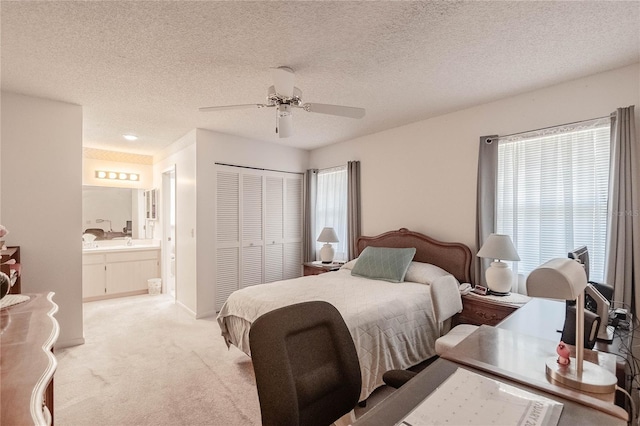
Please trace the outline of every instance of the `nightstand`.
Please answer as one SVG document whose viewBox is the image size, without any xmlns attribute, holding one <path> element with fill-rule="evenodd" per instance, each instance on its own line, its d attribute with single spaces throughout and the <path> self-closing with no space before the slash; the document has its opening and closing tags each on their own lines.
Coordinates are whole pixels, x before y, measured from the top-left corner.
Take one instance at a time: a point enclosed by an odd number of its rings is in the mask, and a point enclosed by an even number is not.
<svg viewBox="0 0 640 426">
<path fill-rule="evenodd" d="M 519 308 L 525 305 L 531 298 L 524 295 L 513 293 L 507 296 L 493 296 L 489 295 L 485 296 L 478 295 L 474 293 L 462 296 L 463 311 L 453 317 L 453 325 L 462 324 L 485 325 L 495 326 L 508 316 Z"/>
<path fill-rule="evenodd" d="M 319 261 L 312 262 L 307 262 L 303 264 L 303 272 L 304 276 L 313 275 L 318 275 L 327 272 L 338 270 L 344 264 L 340 263 L 335 263 L 325 264 Z"/>
</svg>

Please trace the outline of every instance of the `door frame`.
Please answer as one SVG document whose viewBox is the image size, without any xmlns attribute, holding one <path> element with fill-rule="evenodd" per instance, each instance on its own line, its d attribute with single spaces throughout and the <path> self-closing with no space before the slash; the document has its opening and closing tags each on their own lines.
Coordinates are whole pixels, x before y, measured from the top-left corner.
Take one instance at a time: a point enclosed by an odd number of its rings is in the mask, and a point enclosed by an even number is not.
<svg viewBox="0 0 640 426">
<path fill-rule="evenodd" d="M 163 280 L 166 293 L 169 293 L 169 280 L 171 264 L 171 246 L 170 242 L 173 242 L 174 248 L 175 273 L 174 274 L 174 292 L 173 297 L 177 302 L 178 288 L 179 290 L 177 267 L 178 252 L 177 239 L 177 229 L 174 228 L 172 233 L 170 219 L 171 207 L 177 217 L 177 180 L 176 165 L 174 164 L 162 171 L 162 195 L 161 199 L 162 203 L 162 260 L 161 265 Z M 175 218 L 175 226 L 177 226 L 177 218 Z M 171 198 L 173 198 L 173 207 L 171 204 Z M 173 197 L 169 195 L 173 192 Z"/>
</svg>

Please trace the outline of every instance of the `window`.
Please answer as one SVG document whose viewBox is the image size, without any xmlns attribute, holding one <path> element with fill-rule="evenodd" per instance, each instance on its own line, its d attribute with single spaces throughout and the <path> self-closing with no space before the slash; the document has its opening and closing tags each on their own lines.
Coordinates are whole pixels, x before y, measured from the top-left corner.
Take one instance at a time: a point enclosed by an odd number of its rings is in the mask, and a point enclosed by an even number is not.
<svg viewBox="0 0 640 426">
<path fill-rule="evenodd" d="M 319 170 L 317 178 L 316 217 L 316 225 L 313 239 L 317 239 L 324 227 L 333 227 L 338 237 L 339 242 L 334 244 L 335 253 L 334 260 L 339 261 L 347 261 L 347 172 L 346 165 L 329 169 Z M 318 254 L 322 247 L 323 243 L 316 242 L 316 251 Z"/>
<path fill-rule="evenodd" d="M 553 258 L 566 257 L 568 251 L 585 244 L 590 252 L 590 280 L 603 283 L 606 239 L 610 138 L 610 123 L 608 118 L 508 137 L 500 138 L 498 142 L 498 175 L 496 208 L 497 232 L 511 235 L 522 261 L 513 264 L 513 270 L 526 275 L 541 264 Z"/>
</svg>

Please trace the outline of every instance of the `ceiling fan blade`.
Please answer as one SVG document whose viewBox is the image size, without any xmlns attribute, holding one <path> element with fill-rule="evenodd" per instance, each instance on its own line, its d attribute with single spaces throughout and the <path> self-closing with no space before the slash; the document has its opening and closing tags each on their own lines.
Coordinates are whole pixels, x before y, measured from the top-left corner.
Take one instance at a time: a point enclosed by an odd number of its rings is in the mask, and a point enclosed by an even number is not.
<svg viewBox="0 0 640 426">
<path fill-rule="evenodd" d="M 274 82 L 275 89 L 278 94 L 284 97 L 292 98 L 294 90 L 294 80 L 295 76 L 294 72 L 291 68 L 285 67 L 280 67 L 276 68 L 271 68 L 272 78 Z"/>
<path fill-rule="evenodd" d="M 293 124 L 291 110 L 289 105 L 283 104 L 278 106 L 277 117 L 277 126 L 276 131 L 278 134 L 279 138 L 286 138 L 291 136 L 293 132 Z"/>
<path fill-rule="evenodd" d="M 302 106 L 305 111 L 326 114 L 332 115 L 341 116 L 358 119 L 364 117 L 366 110 L 362 108 L 334 105 L 326 104 L 311 103 L 307 103 Z"/>
<path fill-rule="evenodd" d="M 261 104 L 244 104 L 240 105 L 235 105 L 219 106 L 205 107 L 199 108 L 199 112 L 204 112 L 224 110 L 240 109 L 253 108 L 259 108 L 266 107 L 269 105 Z"/>
</svg>

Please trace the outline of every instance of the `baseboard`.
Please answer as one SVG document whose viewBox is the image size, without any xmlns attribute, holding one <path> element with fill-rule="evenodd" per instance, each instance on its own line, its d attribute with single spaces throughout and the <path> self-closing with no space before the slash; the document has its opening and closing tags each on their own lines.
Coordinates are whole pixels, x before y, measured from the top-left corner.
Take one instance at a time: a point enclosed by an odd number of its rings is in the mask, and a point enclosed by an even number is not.
<svg viewBox="0 0 640 426">
<path fill-rule="evenodd" d="M 218 315 L 217 314 L 217 311 L 213 310 L 211 311 L 207 311 L 196 315 L 196 319 L 200 319 L 209 317 Z"/>
<path fill-rule="evenodd" d="M 181 302 L 177 300 L 176 299 L 175 303 L 182 308 L 191 316 L 194 318 L 196 318 L 196 313 L 189 308 Z"/>
<path fill-rule="evenodd" d="M 73 339 L 64 341 L 58 341 L 54 346 L 55 350 L 60 349 L 81 345 L 85 343 L 85 339 L 83 338 L 75 338 L 77 339 Z"/>
<path fill-rule="evenodd" d="M 132 296 L 137 295 L 148 294 L 148 289 L 140 289 L 142 290 L 137 290 L 126 292 L 110 294 L 88 297 L 82 299 L 83 303 L 88 302 L 118 298 Z"/>
</svg>

